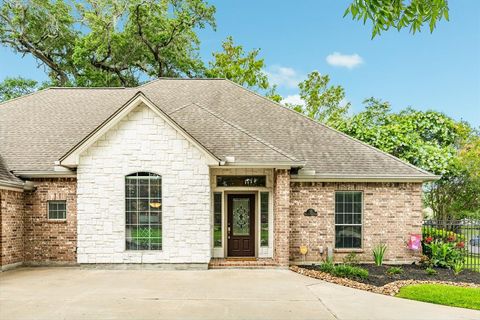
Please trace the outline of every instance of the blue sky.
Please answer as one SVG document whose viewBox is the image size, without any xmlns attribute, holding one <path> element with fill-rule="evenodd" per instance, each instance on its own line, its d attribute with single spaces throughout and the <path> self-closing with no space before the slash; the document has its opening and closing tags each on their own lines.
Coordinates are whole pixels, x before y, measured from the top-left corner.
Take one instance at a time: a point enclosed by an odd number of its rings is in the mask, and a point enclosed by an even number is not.
<svg viewBox="0 0 480 320">
<path fill-rule="evenodd" d="M 370 26 L 341 16 L 350 1 L 346 0 L 326 1 L 263 1 L 244 0 L 240 1 L 209 1 L 217 7 L 217 31 L 205 30 L 200 31 L 202 57 L 207 61 L 211 58 L 211 52 L 219 50 L 222 42 L 228 35 L 232 35 L 236 43 L 244 45 L 246 49 L 261 48 L 261 55 L 265 60 L 269 74 L 279 86 L 279 93 L 294 100 L 297 93 L 296 84 L 314 69 L 330 75 L 333 83 L 345 87 L 347 100 L 351 102 L 354 112 L 363 109 L 362 100 L 372 96 L 391 102 L 395 111 L 410 106 L 421 110 L 432 109 L 441 111 L 456 119 L 463 119 L 478 127 L 480 120 L 480 1 L 472 0 L 450 1 L 450 22 L 441 21 L 432 35 L 426 30 L 413 36 L 406 30 L 399 32 L 391 30 L 372 40 Z M 23 58 L 4 48 L 0 48 L 0 80 L 8 76 L 20 75 L 40 80 L 47 78 L 42 70 L 37 68 L 33 59 Z M 332 54 L 333 62 L 340 60 L 352 68 L 329 64 L 326 58 Z M 364 62 L 354 66 L 359 60 Z"/>
</svg>

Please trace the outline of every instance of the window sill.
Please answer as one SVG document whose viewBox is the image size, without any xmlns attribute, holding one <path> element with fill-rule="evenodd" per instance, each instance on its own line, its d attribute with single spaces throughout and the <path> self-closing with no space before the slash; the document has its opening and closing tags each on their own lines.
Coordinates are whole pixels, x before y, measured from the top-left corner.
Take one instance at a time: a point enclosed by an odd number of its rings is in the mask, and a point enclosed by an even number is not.
<svg viewBox="0 0 480 320">
<path fill-rule="evenodd" d="M 67 220 L 55 220 L 47 219 L 48 224 L 49 223 L 58 224 L 66 224 L 67 222 Z"/>
<path fill-rule="evenodd" d="M 340 249 L 334 249 L 334 252 L 337 253 L 364 253 L 364 249 L 360 248 L 342 248 Z"/>
</svg>

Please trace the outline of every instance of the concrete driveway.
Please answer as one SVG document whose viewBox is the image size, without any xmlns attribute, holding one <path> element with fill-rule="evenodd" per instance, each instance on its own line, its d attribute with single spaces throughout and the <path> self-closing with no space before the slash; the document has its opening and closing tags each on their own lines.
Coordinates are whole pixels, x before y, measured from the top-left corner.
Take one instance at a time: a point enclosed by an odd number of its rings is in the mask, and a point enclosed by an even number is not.
<svg viewBox="0 0 480 320">
<path fill-rule="evenodd" d="M 106 270 L 75 268 L 24 268 L 0 273 L 0 319 L 147 319 L 334 319 L 436 319 L 480 319 L 480 312 L 411 301 L 369 293 L 328 283 L 302 276 L 286 270 L 224 270 L 190 271 L 124 270 Z"/>
</svg>

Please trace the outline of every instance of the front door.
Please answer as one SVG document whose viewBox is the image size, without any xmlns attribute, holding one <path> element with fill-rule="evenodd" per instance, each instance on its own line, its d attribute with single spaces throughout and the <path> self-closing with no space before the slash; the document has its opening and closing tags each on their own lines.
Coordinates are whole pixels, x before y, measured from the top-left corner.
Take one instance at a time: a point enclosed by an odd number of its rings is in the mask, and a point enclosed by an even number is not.
<svg viewBox="0 0 480 320">
<path fill-rule="evenodd" d="M 255 225 L 255 194 L 229 194 L 227 203 L 228 209 L 228 227 L 227 231 L 228 243 L 228 256 L 244 257 L 255 256 L 255 239 L 254 235 Z"/>
</svg>

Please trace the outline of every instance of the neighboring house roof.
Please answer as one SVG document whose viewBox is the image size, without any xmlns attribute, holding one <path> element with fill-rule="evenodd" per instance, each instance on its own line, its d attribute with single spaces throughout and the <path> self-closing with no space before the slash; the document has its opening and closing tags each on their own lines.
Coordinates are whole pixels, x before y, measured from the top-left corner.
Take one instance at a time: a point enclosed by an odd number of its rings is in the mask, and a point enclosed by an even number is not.
<svg viewBox="0 0 480 320">
<path fill-rule="evenodd" d="M 237 163 L 289 163 L 315 170 L 318 178 L 412 178 L 424 180 L 435 179 L 434 175 L 406 163 L 394 157 L 284 107 L 227 80 L 217 79 L 159 79 L 135 88 L 51 88 L 0 104 L 0 151 L 12 171 L 54 171 L 54 164 L 128 102 L 139 91 L 203 146 L 219 159 L 234 155 Z"/>
<path fill-rule="evenodd" d="M 0 154 L 0 186 L 5 186 L 20 187 L 24 184 L 22 180 L 18 178 L 10 172 L 2 156 Z"/>
</svg>

